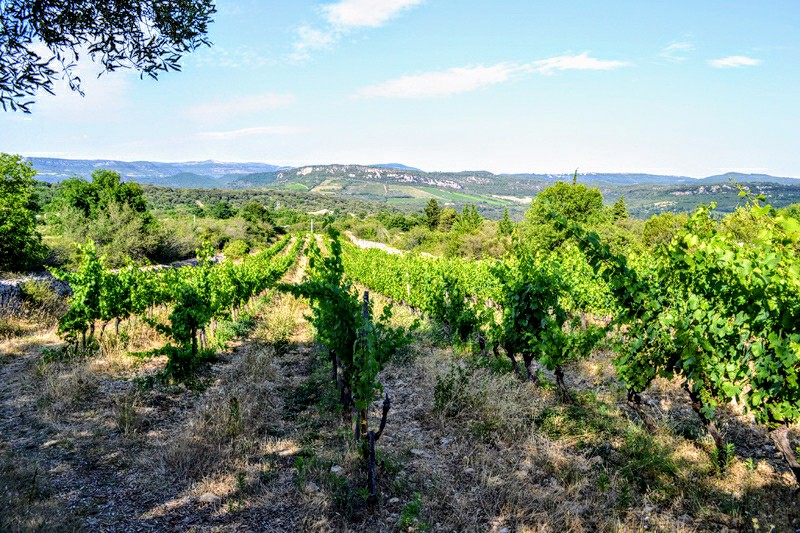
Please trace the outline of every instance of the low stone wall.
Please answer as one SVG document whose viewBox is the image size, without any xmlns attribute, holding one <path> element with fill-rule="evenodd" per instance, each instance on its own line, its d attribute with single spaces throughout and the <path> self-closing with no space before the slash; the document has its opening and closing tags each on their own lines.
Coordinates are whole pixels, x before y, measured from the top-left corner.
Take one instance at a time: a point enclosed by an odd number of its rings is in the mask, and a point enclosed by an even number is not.
<svg viewBox="0 0 800 533">
<path fill-rule="evenodd" d="M 27 282 L 42 282 L 47 283 L 54 292 L 60 296 L 66 297 L 72 294 L 71 287 L 67 283 L 56 278 L 51 273 L 37 273 L 17 278 L 5 279 L 0 279 L 0 313 L 9 313 L 23 311 L 23 298 L 22 285 Z"/>
</svg>

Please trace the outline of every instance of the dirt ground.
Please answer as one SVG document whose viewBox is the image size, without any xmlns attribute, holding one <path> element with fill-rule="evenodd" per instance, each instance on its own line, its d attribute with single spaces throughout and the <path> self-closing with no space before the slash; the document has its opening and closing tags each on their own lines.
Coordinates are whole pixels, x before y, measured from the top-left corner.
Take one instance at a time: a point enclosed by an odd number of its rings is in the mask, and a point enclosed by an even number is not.
<svg viewBox="0 0 800 533">
<path fill-rule="evenodd" d="M 389 363 L 379 376 L 392 405 L 384 434 L 378 443 L 379 503 L 368 505 L 364 463 L 348 417 L 341 414 L 330 377 L 330 363 L 314 342 L 306 303 L 285 295 L 270 294 L 251 308 L 252 327 L 189 384 L 163 384 L 148 378 L 163 368 L 165 358 L 148 356 L 148 350 L 166 341 L 141 324 L 123 323 L 118 340 L 109 335 L 99 354 L 65 361 L 54 350 L 60 342 L 52 327 L 30 327 L 0 342 L 0 531 L 490 531 L 494 532 L 627 531 L 800 531 L 800 514 L 795 483 L 768 437 L 743 416 L 727 412 L 722 429 L 735 451 L 724 472 L 715 465 L 711 443 L 677 383 L 658 381 L 648 394 L 650 402 L 644 414 L 657 429 L 648 431 L 626 401 L 606 350 L 566 369 L 567 383 L 579 401 L 574 406 L 564 402 L 546 371 L 539 386 L 520 381 L 505 362 L 453 349 L 435 325 L 424 322 L 412 346 Z M 396 307 L 395 322 L 408 325 L 414 317 L 410 310 Z M 370 413 L 370 426 L 377 426 L 382 399 L 377 398 Z M 378 308 L 386 302 L 374 295 Z"/>
</svg>

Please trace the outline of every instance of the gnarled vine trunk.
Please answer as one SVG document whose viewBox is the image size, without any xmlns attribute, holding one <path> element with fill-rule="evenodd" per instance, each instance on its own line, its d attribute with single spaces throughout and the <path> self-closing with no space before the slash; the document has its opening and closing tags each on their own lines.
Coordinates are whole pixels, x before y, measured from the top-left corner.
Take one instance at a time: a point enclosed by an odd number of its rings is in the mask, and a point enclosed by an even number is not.
<svg viewBox="0 0 800 533">
<path fill-rule="evenodd" d="M 771 438 L 775 443 L 777 447 L 782 453 L 790 469 L 794 475 L 797 482 L 800 484 L 800 466 L 788 438 L 789 427 L 785 424 L 769 432 Z"/>
<path fill-rule="evenodd" d="M 700 418 L 704 424 L 709 434 L 714 441 L 717 453 L 718 464 L 721 470 L 725 468 L 728 463 L 728 455 L 727 444 L 716 426 L 714 419 L 709 418 L 702 412 L 702 402 L 698 393 L 685 386 L 688 392 L 691 400 L 691 407 Z"/>
</svg>

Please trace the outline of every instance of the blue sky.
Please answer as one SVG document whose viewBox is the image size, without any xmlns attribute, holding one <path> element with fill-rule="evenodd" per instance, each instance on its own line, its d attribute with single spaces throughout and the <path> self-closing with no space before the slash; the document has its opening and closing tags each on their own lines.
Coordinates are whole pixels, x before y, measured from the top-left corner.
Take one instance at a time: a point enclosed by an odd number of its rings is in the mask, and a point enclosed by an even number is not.
<svg viewBox="0 0 800 533">
<path fill-rule="evenodd" d="M 165 74 L 156 82 L 121 71 L 95 78 L 92 64 L 81 65 L 86 93 L 85 99 L 63 88 L 55 97 L 41 95 L 31 115 L 0 113 L 0 150 L 31 156 L 170 161 L 206 160 L 257 161 L 285 165 L 398 162 L 428 170 L 488 170 L 494 172 L 643 172 L 701 177 L 731 170 L 800 177 L 800 1 L 542 1 L 366 0 L 266 2 L 221 0 L 209 35 L 214 45 L 185 58 L 183 72 Z"/>
</svg>

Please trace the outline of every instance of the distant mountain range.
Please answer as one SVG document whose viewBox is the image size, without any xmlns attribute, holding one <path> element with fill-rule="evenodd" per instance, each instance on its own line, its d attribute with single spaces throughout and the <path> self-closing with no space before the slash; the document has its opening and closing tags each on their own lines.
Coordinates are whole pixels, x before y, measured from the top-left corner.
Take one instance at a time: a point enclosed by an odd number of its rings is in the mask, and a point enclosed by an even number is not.
<svg viewBox="0 0 800 533">
<path fill-rule="evenodd" d="M 480 182 L 497 178 L 551 182 L 572 179 L 573 174 L 493 174 L 487 171 L 429 172 L 398 163 L 388 163 L 368 165 L 313 165 L 295 168 L 262 163 L 241 163 L 210 160 L 191 162 L 171 163 L 144 161 L 84 160 L 32 157 L 27 159 L 38 172 L 38 180 L 54 183 L 75 176 L 88 178 L 95 169 L 106 169 L 118 172 L 124 179 L 147 184 L 175 187 L 224 187 L 238 182 L 240 187 L 251 183 L 256 186 L 277 181 L 291 175 L 298 177 L 308 176 L 347 177 L 358 179 L 387 179 L 391 181 L 430 183 L 444 182 L 445 187 L 458 188 L 451 181 L 458 183 L 463 180 Z M 579 180 L 584 183 L 606 183 L 614 185 L 641 184 L 673 185 L 707 183 L 726 183 L 731 178 L 740 183 L 763 183 L 800 184 L 800 179 L 767 175 L 732 172 L 699 179 L 682 176 L 659 175 L 640 173 L 579 173 Z"/>
<path fill-rule="evenodd" d="M 88 179 L 94 170 L 102 168 L 119 172 L 124 181 L 134 181 L 144 184 L 178 188 L 228 189 L 250 189 L 257 188 L 297 190 L 386 203 L 399 207 L 417 210 L 431 198 L 456 207 L 470 201 L 491 215 L 506 208 L 519 215 L 539 191 L 558 180 L 571 182 L 573 174 L 495 174 L 486 171 L 428 172 L 397 163 L 366 165 L 311 165 L 294 168 L 261 163 L 231 163 L 216 161 L 169 163 L 143 161 L 129 162 L 110 160 L 74 160 L 50 158 L 28 158 L 41 181 L 56 182 L 76 175 Z M 756 194 L 765 194 L 770 202 L 777 207 L 800 201 L 800 179 L 732 172 L 699 179 L 640 173 L 578 173 L 578 182 L 599 188 L 609 203 L 624 195 L 631 214 L 643 216 L 662 211 L 684 211 L 693 209 L 697 204 L 715 201 L 721 211 L 734 209 L 740 202 L 735 184 L 744 185 Z"/>
<path fill-rule="evenodd" d="M 115 171 L 128 180 L 157 185 L 172 186 L 167 184 L 169 179 L 177 175 L 184 175 L 177 180 L 185 187 L 191 187 L 190 178 L 195 175 L 197 180 L 210 179 L 219 187 L 225 185 L 235 175 L 277 171 L 286 167 L 262 163 L 233 163 L 210 160 L 194 162 L 170 163 L 143 161 L 130 162 L 113 160 L 79 160 L 31 157 L 27 159 L 38 172 L 38 180 L 50 182 L 58 182 L 76 175 L 88 179 L 93 171 L 99 169 L 106 169 Z M 204 185 L 195 185 L 195 187 L 207 187 Z"/>
</svg>

